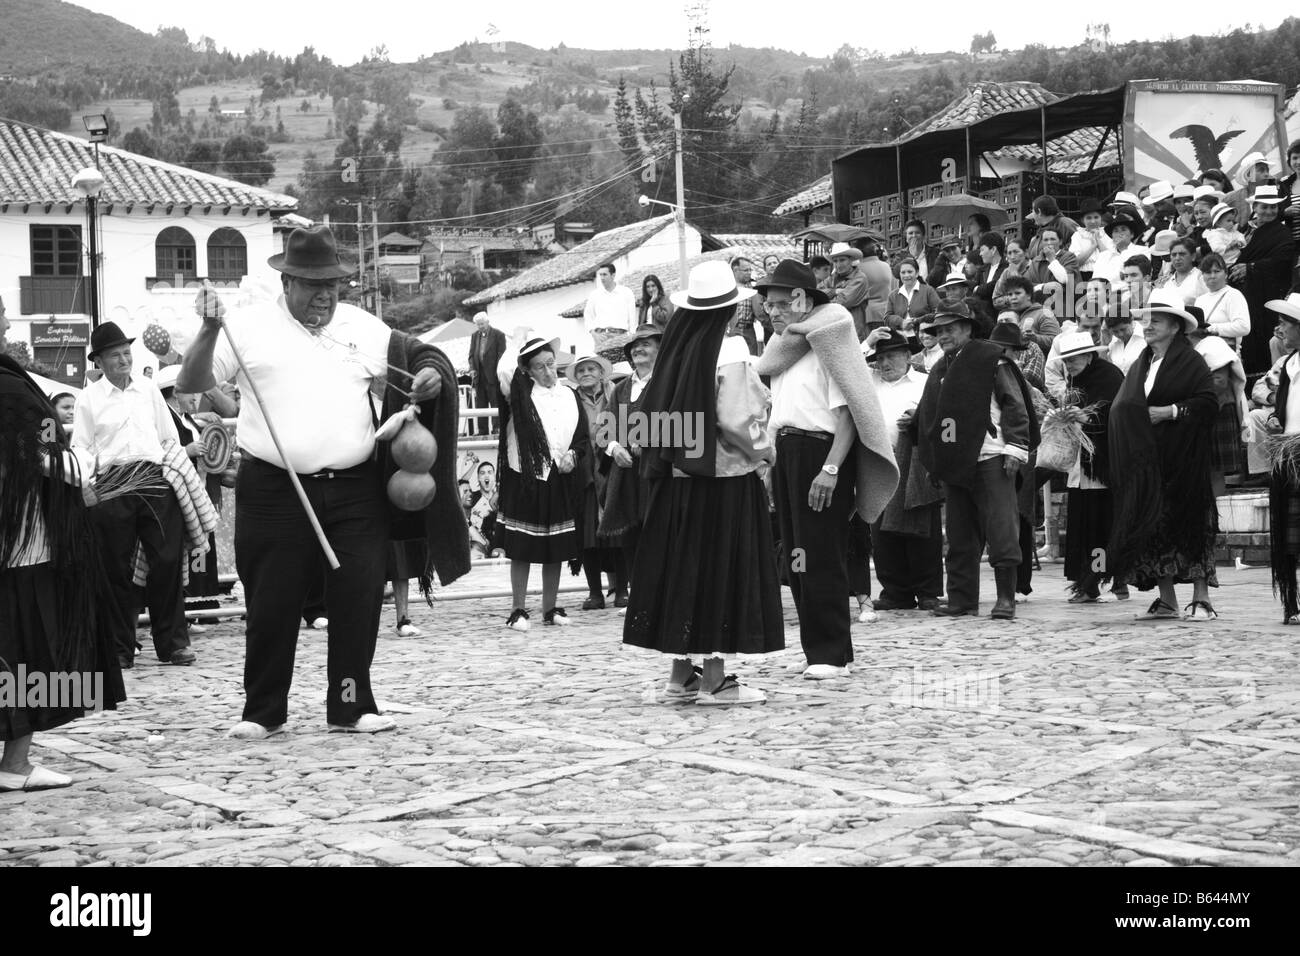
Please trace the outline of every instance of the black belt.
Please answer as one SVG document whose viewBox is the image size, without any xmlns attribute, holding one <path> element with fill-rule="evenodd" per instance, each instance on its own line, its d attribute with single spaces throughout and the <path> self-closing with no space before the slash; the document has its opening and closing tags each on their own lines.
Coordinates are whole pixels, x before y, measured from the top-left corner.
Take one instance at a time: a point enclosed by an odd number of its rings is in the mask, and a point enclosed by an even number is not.
<svg viewBox="0 0 1300 956">
<path fill-rule="evenodd" d="M 364 477 L 370 468 L 372 461 L 368 459 L 360 464 L 343 469 L 328 469 L 309 474 L 299 473 L 298 477 L 303 480 L 327 480 L 339 478 L 353 478 Z M 287 470 L 268 462 L 250 455 L 242 453 L 242 462 L 287 475 Z"/>
<path fill-rule="evenodd" d="M 795 436 L 805 437 L 825 441 L 833 441 L 834 435 L 830 432 L 806 430 L 788 426 L 783 426 L 778 429 L 778 437 Z"/>
</svg>

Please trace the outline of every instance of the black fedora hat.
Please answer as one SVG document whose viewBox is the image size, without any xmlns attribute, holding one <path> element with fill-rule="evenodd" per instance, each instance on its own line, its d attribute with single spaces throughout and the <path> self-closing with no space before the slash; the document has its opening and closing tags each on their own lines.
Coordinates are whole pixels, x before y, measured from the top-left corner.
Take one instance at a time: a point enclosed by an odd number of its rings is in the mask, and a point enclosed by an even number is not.
<svg viewBox="0 0 1300 956">
<path fill-rule="evenodd" d="M 888 337 L 878 341 L 869 348 L 863 343 L 864 357 L 870 359 L 889 351 L 906 350 L 910 353 L 920 352 L 921 347 L 914 339 L 910 339 L 897 329 L 889 328 Z"/>
<path fill-rule="evenodd" d="M 124 344 L 131 345 L 136 339 L 127 337 L 116 323 L 109 321 L 95 328 L 91 335 L 88 357 L 93 360 L 103 351 Z"/>
<path fill-rule="evenodd" d="M 995 344 L 1011 347 L 1016 350 L 1025 350 L 1029 344 L 1024 338 L 1022 330 L 1018 324 L 1000 321 L 995 326 L 989 336 L 989 341 Z"/>
<path fill-rule="evenodd" d="M 1092 212 L 1104 214 L 1107 212 L 1107 208 L 1096 198 L 1089 197 L 1084 199 L 1079 208 L 1079 212 L 1080 216 Z"/>
<path fill-rule="evenodd" d="M 769 288 L 800 289 L 805 291 L 813 305 L 823 305 L 831 301 L 826 293 L 817 288 L 817 280 L 811 268 L 806 264 L 787 258 L 781 260 L 778 265 L 762 284 L 756 286 L 757 292 L 765 297 Z"/>
<path fill-rule="evenodd" d="M 632 362 L 632 347 L 636 342 L 653 338 L 662 340 L 663 332 L 658 326 L 650 323 L 639 325 L 636 330 L 628 335 L 623 344 L 622 349 L 625 358 L 628 362 Z"/>
<path fill-rule="evenodd" d="M 1147 228 L 1145 223 L 1128 213 L 1127 209 L 1131 209 L 1133 207 L 1121 207 L 1113 221 L 1105 226 L 1104 230 L 1108 236 L 1113 236 L 1114 229 L 1119 226 L 1127 227 L 1130 231 L 1131 237 L 1135 239 L 1140 236 Z"/>
<path fill-rule="evenodd" d="M 962 321 L 969 323 L 973 326 L 975 321 L 967 306 L 962 302 L 953 302 L 944 304 L 937 313 L 922 318 L 920 322 L 920 330 L 925 331 Z"/>
<path fill-rule="evenodd" d="M 340 259 L 332 231 L 324 225 L 295 229 L 288 238 L 284 252 L 268 258 L 268 266 L 290 276 L 307 279 L 343 278 L 351 275 L 356 271 L 356 266 Z"/>
</svg>

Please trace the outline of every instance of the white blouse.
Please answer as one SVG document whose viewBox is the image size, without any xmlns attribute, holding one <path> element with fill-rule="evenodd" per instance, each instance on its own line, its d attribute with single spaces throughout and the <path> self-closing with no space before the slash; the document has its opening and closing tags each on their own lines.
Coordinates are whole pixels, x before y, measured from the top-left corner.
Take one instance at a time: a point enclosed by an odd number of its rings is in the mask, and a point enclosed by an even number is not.
<svg viewBox="0 0 1300 956">
<path fill-rule="evenodd" d="M 1235 340 L 1250 333 L 1250 316 L 1249 307 L 1244 295 L 1240 290 L 1230 287 L 1226 287 L 1217 293 L 1209 292 L 1197 298 L 1194 304 L 1204 312 L 1207 322 L 1219 336 L 1229 340 L 1229 345 L 1239 345 Z"/>
<path fill-rule="evenodd" d="M 541 473 L 535 477 L 544 482 L 549 478 L 552 463 L 558 463 L 569 449 L 579 422 L 578 398 L 574 390 L 557 382 L 555 386 L 547 388 L 535 383 L 531 391 L 531 400 L 542 423 L 552 460 L 544 466 Z M 508 426 L 507 445 L 507 461 L 510 469 L 522 473 L 514 420 Z"/>
<path fill-rule="evenodd" d="M 1163 357 L 1157 359 L 1153 359 L 1150 366 L 1144 382 L 1144 391 L 1148 398 L 1153 387 L 1159 369 L 1163 361 Z"/>
</svg>

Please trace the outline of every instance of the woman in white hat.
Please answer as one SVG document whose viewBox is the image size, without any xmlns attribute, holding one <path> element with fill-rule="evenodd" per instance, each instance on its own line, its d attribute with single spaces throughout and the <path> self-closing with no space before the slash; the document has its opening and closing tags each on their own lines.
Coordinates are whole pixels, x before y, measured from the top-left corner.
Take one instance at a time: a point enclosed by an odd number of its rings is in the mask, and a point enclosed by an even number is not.
<svg viewBox="0 0 1300 956">
<path fill-rule="evenodd" d="M 506 626 L 523 632 L 529 629 L 526 594 L 532 564 L 542 564 L 543 620 L 548 625 L 569 625 L 565 609 L 556 605 L 562 563 L 579 558 L 581 551 L 579 524 L 585 487 L 590 481 L 590 437 L 583 407 L 574 390 L 560 385 L 557 373 L 558 342 L 536 337 L 528 339 L 518 350 L 513 374 L 501 375 L 503 428 L 499 448 L 499 524 L 504 530 L 504 550 L 511 563 L 512 610 Z"/>
<path fill-rule="evenodd" d="M 757 471 L 775 461 L 775 450 L 766 433 L 771 395 L 755 373 L 742 337 L 724 337 L 738 301 L 750 291 L 740 290 L 726 262 L 711 261 L 693 267 L 687 289 L 670 296 L 675 308 L 641 405 L 647 421 L 659 421 L 677 433 L 643 446 L 641 468 L 649 484 L 649 498 L 633 571 L 623 642 L 671 656 L 672 666 L 665 691 L 668 697 L 709 705 L 759 704 L 766 696 L 725 673 L 726 654 L 763 654 L 783 649 L 785 628 L 766 492 Z M 703 655 L 702 668 L 692 661 Z"/>
<path fill-rule="evenodd" d="M 1267 306 L 1268 301 L 1282 298 L 1289 290 L 1296 249 L 1288 228 L 1278 217 L 1279 206 L 1285 201 L 1275 185 L 1263 184 L 1256 188 L 1253 201 L 1256 224 L 1229 275 L 1229 281 L 1245 295 L 1251 313 L 1251 333 L 1242 344 L 1242 356 L 1246 374 L 1253 375 L 1267 371 L 1271 363 L 1269 342 L 1274 320 Z"/>
<path fill-rule="evenodd" d="M 1270 526 L 1272 575 L 1275 594 L 1280 594 L 1283 606 L 1283 624 L 1300 625 L 1300 588 L 1297 583 L 1297 563 L 1300 559 L 1300 460 L 1291 447 L 1284 450 L 1273 463 L 1270 481 Z M 1288 436 L 1300 435 L 1300 389 L 1294 386 L 1300 378 L 1300 293 L 1292 293 L 1283 300 L 1270 300 L 1266 306 L 1279 317 L 1286 354 L 1277 364 L 1279 377 L 1272 415 L 1266 419 L 1265 430 L 1273 435 Z"/>
<path fill-rule="evenodd" d="M 611 408 L 614 386 L 611 380 L 612 364 L 603 356 L 593 352 L 576 356 L 566 375 L 564 383 L 573 387 L 582 404 L 594 456 L 593 480 L 584 491 L 582 515 L 582 564 L 590 593 L 581 606 L 583 610 L 604 610 L 605 600 L 601 577 L 602 571 L 607 572 L 616 595 L 616 606 L 624 606 L 626 602 L 626 579 L 619 567 L 620 552 L 616 548 L 602 547 L 597 541 L 597 533 L 604 506 L 609 459 L 601 453 L 607 441 L 605 425 Z"/>
<path fill-rule="evenodd" d="M 1064 575 L 1073 585 L 1069 603 L 1095 603 L 1099 600 L 1100 586 L 1110 575 L 1104 563 L 1096 560 L 1108 545 L 1112 527 L 1113 504 L 1112 500 L 1108 426 L 1110 407 L 1125 378 L 1118 368 L 1100 357 L 1107 347 L 1096 344 L 1088 332 L 1069 332 L 1059 337 L 1058 343 L 1067 378 L 1067 404 L 1059 414 L 1081 424 L 1084 433 L 1093 443 L 1093 451 L 1081 449 L 1067 476 L 1067 521 Z M 1115 593 L 1126 593 L 1121 584 Z"/>
<path fill-rule="evenodd" d="M 1217 534 L 1217 511 L 1211 483 L 1211 432 L 1219 405 L 1209 369 L 1186 337 L 1198 326 L 1179 295 L 1155 289 L 1148 307 L 1133 312 L 1148 317 L 1144 333 L 1148 346 L 1131 367 L 1113 403 L 1109 420 L 1110 473 L 1119 479 L 1113 489 L 1114 508 L 1111 541 L 1105 553 L 1106 569 L 1114 578 L 1146 591 L 1158 586 L 1159 597 L 1139 620 L 1179 619 L 1175 583 L 1192 582 L 1194 590 L 1185 619 L 1200 621 L 1218 617 L 1208 599 L 1208 588 L 1217 585 L 1214 554 Z"/>
</svg>

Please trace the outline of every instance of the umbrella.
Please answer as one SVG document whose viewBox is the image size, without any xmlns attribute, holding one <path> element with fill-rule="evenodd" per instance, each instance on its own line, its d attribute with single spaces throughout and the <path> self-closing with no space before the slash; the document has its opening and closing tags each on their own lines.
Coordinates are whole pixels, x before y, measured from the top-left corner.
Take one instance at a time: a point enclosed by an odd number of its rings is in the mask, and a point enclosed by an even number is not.
<svg viewBox="0 0 1300 956">
<path fill-rule="evenodd" d="M 887 240 L 881 235 L 860 227 L 834 223 L 809 227 L 794 234 L 792 238 L 808 241 L 819 241 L 827 243 L 850 242 L 860 239 L 868 239 L 882 244 Z"/>
<path fill-rule="evenodd" d="M 1004 225 L 1011 220 L 1006 211 L 996 203 L 965 193 L 952 194 L 912 205 L 909 210 L 915 218 L 922 219 L 930 224 L 954 228 L 962 226 L 971 215 L 982 213 L 988 217 L 992 226 Z"/>
<path fill-rule="evenodd" d="M 81 390 L 76 387 L 52 380 L 36 374 L 29 371 L 28 373 L 34 381 L 45 393 L 47 397 L 64 392 L 79 396 Z"/>
<path fill-rule="evenodd" d="M 471 336 L 476 330 L 476 324 L 462 319 L 453 319 L 419 336 L 419 340 L 427 344 L 452 340 Z"/>
</svg>

